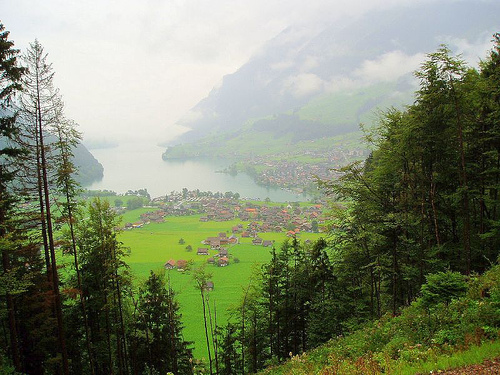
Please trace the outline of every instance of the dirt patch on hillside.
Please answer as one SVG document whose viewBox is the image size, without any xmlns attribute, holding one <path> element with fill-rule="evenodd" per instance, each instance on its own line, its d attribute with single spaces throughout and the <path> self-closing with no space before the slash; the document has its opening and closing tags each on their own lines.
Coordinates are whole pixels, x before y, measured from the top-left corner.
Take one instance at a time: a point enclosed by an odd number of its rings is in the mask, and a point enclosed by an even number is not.
<svg viewBox="0 0 500 375">
<path fill-rule="evenodd" d="M 478 374 L 485 375 L 500 375 L 500 357 L 492 360 L 487 360 L 480 364 L 472 365 L 456 369 L 443 371 L 433 372 L 434 373 L 450 375 L 470 375 L 474 374 L 474 375 Z"/>
</svg>

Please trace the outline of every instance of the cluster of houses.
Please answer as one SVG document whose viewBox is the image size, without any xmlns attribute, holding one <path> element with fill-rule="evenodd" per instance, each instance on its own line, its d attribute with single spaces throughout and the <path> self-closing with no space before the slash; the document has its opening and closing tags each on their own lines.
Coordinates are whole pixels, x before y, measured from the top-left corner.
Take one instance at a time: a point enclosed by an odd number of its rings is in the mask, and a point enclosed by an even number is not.
<svg viewBox="0 0 500 375">
<path fill-rule="evenodd" d="M 257 183 L 265 186 L 276 187 L 293 190 L 300 193 L 310 189 L 316 188 L 316 179 L 328 180 L 337 177 L 335 170 L 355 160 L 360 160 L 365 159 L 368 155 L 368 151 L 363 149 L 344 149 L 337 147 L 329 152 L 319 151 L 306 151 L 304 154 L 314 159 L 320 159 L 322 162 L 310 163 L 307 164 L 291 160 L 282 156 L 274 160 L 268 156 L 264 157 L 254 157 L 250 160 L 246 160 L 245 163 L 251 166 L 264 166 L 265 168 L 254 177 Z"/>
<path fill-rule="evenodd" d="M 293 207 L 289 205 L 287 207 L 267 206 L 257 206 L 247 207 L 239 214 L 239 218 L 243 221 L 250 221 L 246 229 L 241 234 L 242 237 L 255 237 L 258 232 L 280 232 L 287 231 L 287 235 L 296 235 L 300 232 L 314 232 L 319 231 L 319 226 L 323 221 L 321 205 L 316 205 L 304 208 L 298 207 Z M 235 232 L 235 227 L 232 231 Z"/>
<path fill-rule="evenodd" d="M 231 235 L 229 238 L 226 233 L 227 232 L 220 232 L 217 237 L 210 237 L 206 238 L 203 242 L 205 245 L 209 245 L 211 249 L 215 249 L 218 250 L 222 248 L 222 246 L 238 244 L 238 239 L 235 235 Z"/>
<path fill-rule="evenodd" d="M 257 205 L 247 202 L 245 205 L 235 204 L 229 207 L 224 206 L 222 210 L 216 205 L 210 208 L 205 216 L 200 217 L 200 221 L 204 222 L 213 221 L 224 221 L 239 218 L 241 221 L 250 222 L 244 230 L 242 225 L 231 228 L 233 233 L 241 233 L 241 237 L 255 237 L 257 232 L 273 232 L 294 231 L 294 235 L 300 232 L 315 232 L 319 230 L 319 224 L 323 223 L 322 210 L 322 205 L 316 205 L 303 208 L 299 207 L 285 206 L 277 206 Z"/>
<path fill-rule="evenodd" d="M 219 220 L 222 214 L 237 218 L 243 222 L 233 226 L 226 232 L 221 232 L 216 236 L 211 236 L 202 241 L 202 245 L 197 250 L 197 256 L 207 256 L 207 263 L 222 267 L 229 266 L 231 257 L 228 248 L 239 243 L 240 238 L 249 238 L 254 246 L 272 247 L 274 241 L 262 239 L 258 233 L 286 231 L 288 236 L 296 236 L 301 232 L 309 232 L 318 230 L 318 224 L 323 222 L 321 204 L 302 207 L 298 205 L 276 206 L 258 205 L 250 202 L 242 203 L 231 199 L 219 198 L 205 203 L 205 199 L 196 202 L 208 211 L 205 216 L 200 217 L 200 221 Z M 164 264 L 166 270 L 176 269 L 181 272 L 189 269 L 191 261 L 171 259 Z M 141 219 L 146 222 L 162 222 L 167 214 L 161 209 L 141 215 Z"/>
<path fill-rule="evenodd" d="M 207 263 L 217 265 L 220 267 L 224 267 L 229 265 L 229 256 L 228 249 L 222 246 L 234 245 L 238 243 L 238 239 L 233 235 L 229 237 L 227 235 L 225 232 L 220 232 L 217 237 L 209 237 L 202 242 L 202 243 L 208 247 L 199 247 L 197 251 L 197 255 L 208 256 Z M 210 256 L 209 250 L 217 250 L 217 254 L 213 256 Z"/>
<path fill-rule="evenodd" d="M 205 215 L 200 218 L 201 222 L 215 221 L 219 222 L 232 220 L 236 217 L 236 213 L 239 208 L 239 202 L 231 199 L 215 199 L 207 200 L 205 199 L 201 202 L 203 205 Z"/>
<path fill-rule="evenodd" d="M 237 219 L 248 223 L 245 228 L 240 224 L 231 228 L 233 236 L 225 238 L 220 236 L 205 240 L 212 247 L 227 245 L 225 241 L 232 245 L 237 242 L 236 234 L 242 237 L 256 237 L 257 233 L 280 232 L 286 232 L 290 236 L 296 235 L 301 232 L 318 232 L 324 220 L 322 213 L 322 208 L 320 204 L 304 207 L 288 205 L 274 206 L 260 205 L 229 198 L 219 198 L 202 197 L 198 198 L 190 198 L 185 201 L 160 206 L 159 210 L 143 213 L 138 222 L 125 224 L 125 229 L 140 228 L 147 224 L 164 222 L 166 216 L 175 215 L 189 215 L 202 214 L 199 220 L 203 222 L 215 221 L 222 222 Z"/>
<path fill-rule="evenodd" d="M 183 199 L 179 196 L 175 195 L 167 202 L 162 198 L 156 198 L 151 201 L 159 209 L 141 214 L 139 221 L 125 224 L 125 229 L 139 228 L 150 223 L 160 223 L 165 221 L 165 217 L 170 216 L 188 216 L 201 214 L 205 214 L 201 221 L 224 221 L 233 220 L 236 216 L 233 208 L 238 206 L 238 200 L 230 198 L 200 197 L 190 197 Z"/>
<path fill-rule="evenodd" d="M 207 263 L 216 265 L 222 267 L 229 265 L 229 261 L 230 255 L 227 246 L 238 244 L 239 240 L 235 233 L 241 233 L 242 236 L 248 237 L 249 232 L 243 231 L 243 227 L 240 223 L 240 225 L 233 227 L 233 233 L 230 237 L 224 232 L 220 232 L 217 237 L 208 237 L 201 243 L 206 246 L 197 248 L 197 255 L 202 256 L 207 256 Z M 269 247 L 273 245 L 273 241 L 269 240 L 264 240 L 255 234 L 251 244 L 260 246 Z M 217 251 L 217 254 L 210 256 L 210 250 Z"/>
<path fill-rule="evenodd" d="M 176 261 L 172 259 L 170 259 L 164 264 L 164 268 L 168 270 L 177 269 L 177 271 L 182 272 L 189 270 L 192 264 L 192 262 L 185 260 L 181 259 Z"/>
<path fill-rule="evenodd" d="M 219 236 L 219 237 L 208 238 L 205 243 L 215 246 L 213 248 L 227 244 L 223 242 L 228 240 L 231 244 L 236 243 L 237 239 L 236 234 L 244 238 L 254 238 L 257 245 L 272 246 L 267 242 L 260 243 L 256 233 L 282 232 L 286 231 L 288 236 L 295 236 L 301 232 L 318 232 L 320 229 L 319 225 L 324 222 L 321 205 L 315 205 L 307 207 L 277 206 L 258 205 L 247 202 L 244 206 L 238 204 L 229 208 L 233 218 L 238 218 L 244 222 L 250 222 L 244 227 L 242 223 L 232 227 L 231 230 L 233 235 L 227 238 Z M 206 215 L 201 217 L 200 221 L 205 222 L 213 220 L 218 222 L 218 211 L 214 210 Z"/>
<path fill-rule="evenodd" d="M 220 249 L 216 255 L 212 257 L 209 252 L 208 248 L 199 247 L 197 251 L 197 255 L 208 256 L 211 256 L 207 260 L 207 263 L 211 264 L 215 264 L 221 267 L 225 267 L 225 266 L 229 265 L 229 254 L 227 249 Z"/>
</svg>

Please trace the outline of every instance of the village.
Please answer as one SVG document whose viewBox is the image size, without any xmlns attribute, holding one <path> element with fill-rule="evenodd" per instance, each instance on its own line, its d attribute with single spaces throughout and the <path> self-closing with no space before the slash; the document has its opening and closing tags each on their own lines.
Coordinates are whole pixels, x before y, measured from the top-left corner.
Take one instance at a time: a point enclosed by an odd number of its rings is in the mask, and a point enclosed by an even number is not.
<svg viewBox="0 0 500 375">
<path fill-rule="evenodd" d="M 306 151 L 301 154 L 304 157 L 309 158 L 312 162 L 306 162 L 294 160 L 293 153 L 287 156 L 279 155 L 254 156 L 245 160 L 243 163 L 245 172 L 252 176 L 257 184 L 268 187 L 279 188 L 293 191 L 300 194 L 305 193 L 309 193 L 317 191 L 317 180 L 330 180 L 338 177 L 339 173 L 336 170 L 356 160 L 364 160 L 368 155 L 368 151 L 360 148 L 345 150 L 341 148 L 336 148 L 328 152 L 320 151 Z M 229 168 L 226 172 L 231 173 L 234 168 Z"/>
<path fill-rule="evenodd" d="M 189 216 L 200 215 L 199 221 L 203 223 L 211 221 L 222 222 L 232 222 L 226 230 L 204 239 L 196 250 L 196 257 L 206 257 L 206 263 L 220 267 L 226 267 L 232 262 L 239 262 L 230 252 L 231 247 L 239 244 L 242 239 L 255 246 L 270 247 L 274 246 L 274 240 L 260 238 L 259 233 L 284 233 L 289 237 L 300 237 L 301 232 L 319 233 L 324 222 L 323 207 L 321 203 L 302 206 L 297 203 L 292 203 L 277 205 L 264 202 L 243 201 L 235 198 L 233 193 L 223 195 L 219 193 L 215 194 L 185 190 L 181 193 L 173 193 L 161 198 L 155 198 L 151 203 L 155 209 L 141 214 L 139 221 L 125 224 L 122 230 L 131 230 L 143 227 L 151 223 L 164 223 L 169 216 Z M 165 269 L 170 270 L 175 269 L 180 272 L 189 270 L 194 261 L 169 259 L 164 265 Z M 235 225 L 235 220 L 240 222 Z"/>
</svg>

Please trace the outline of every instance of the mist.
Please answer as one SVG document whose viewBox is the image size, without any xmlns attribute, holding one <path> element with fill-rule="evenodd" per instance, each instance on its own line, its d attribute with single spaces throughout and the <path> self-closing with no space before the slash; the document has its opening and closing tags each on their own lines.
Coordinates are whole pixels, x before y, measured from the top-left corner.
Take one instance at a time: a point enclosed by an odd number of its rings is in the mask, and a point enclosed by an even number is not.
<svg viewBox="0 0 500 375">
<path fill-rule="evenodd" d="M 257 53 L 263 44 L 291 25 L 300 25 L 312 34 L 328 22 L 346 23 L 373 9 L 384 9 L 398 4 L 409 5 L 422 1 L 313 1 L 305 5 L 300 1 L 250 2 L 215 1 L 207 2 L 169 2 L 152 0 L 138 3 L 133 1 L 87 1 L 83 2 L 50 0 L 39 2 L 24 0 L 4 0 L 0 6 L 2 20 L 17 48 L 24 50 L 36 38 L 43 44 L 56 73 L 55 82 L 60 89 L 66 104 L 67 115 L 78 123 L 85 138 L 92 142 L 108 139 L 122 143 L 140 140 L 146 142 L 169 141 L 185 131 L 174 124 L 221 82 L 223 76 L 233 73 Z M 321 83 L 313 77 L 305 75 L 290 81 L 290 88 L 294 96 L 316 91 Z"/>
</svg>

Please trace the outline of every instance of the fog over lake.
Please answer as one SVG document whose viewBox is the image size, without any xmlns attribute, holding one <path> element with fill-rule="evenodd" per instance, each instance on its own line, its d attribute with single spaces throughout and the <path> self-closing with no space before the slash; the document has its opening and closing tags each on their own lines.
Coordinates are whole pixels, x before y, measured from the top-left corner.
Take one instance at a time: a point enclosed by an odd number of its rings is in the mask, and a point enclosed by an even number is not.
<svg viewBox="0 0 500 375">
<path fill-rule="evenodd" d="M 175 191 L 180 191 L 184 188 L 195 190 L 218 192 L 238 192 L 242 198 L 259 198 L 263 200 L 268 197 L 273 201 L 281 202 L 290 201 L 302 201 L 307 200 L 307 196 L 301 195 L 278 189 L 268 189 L 258 185 L 247 175 L 243 173 L 233 176 L 223 173 L 216 173 L 232 164 L 232 160 L 208 160 L 204 159 L 163 161 L 161 156 L 164 148 L 149 144 L 128 144 L 113 148 L 90 150 L 104 168 L 104 179 L 86 187 L 93 190 L 104 189 L 112 190 L 118 193 L 124 193 L 128 190 L 135 190 L 146 188 L 153 198 Z"/>
</svg>

